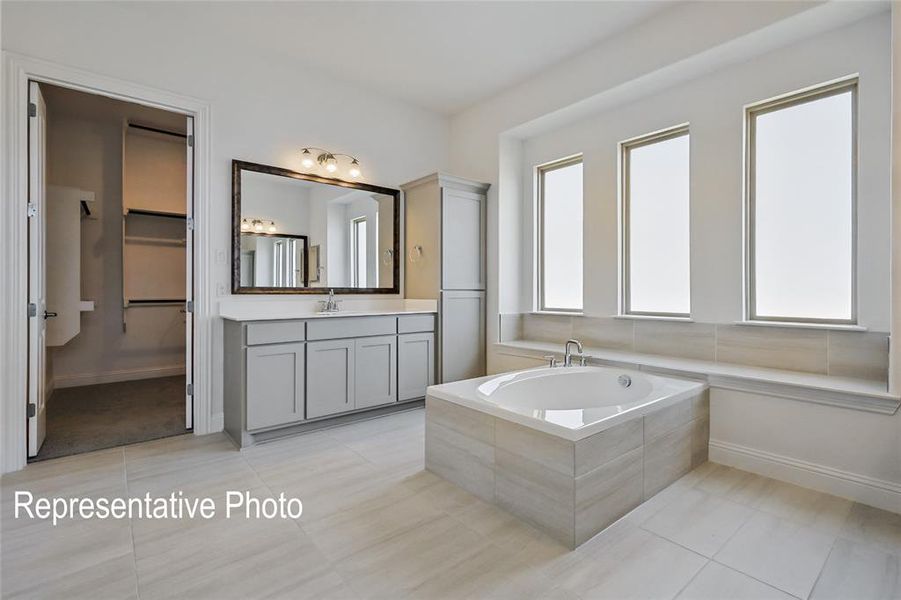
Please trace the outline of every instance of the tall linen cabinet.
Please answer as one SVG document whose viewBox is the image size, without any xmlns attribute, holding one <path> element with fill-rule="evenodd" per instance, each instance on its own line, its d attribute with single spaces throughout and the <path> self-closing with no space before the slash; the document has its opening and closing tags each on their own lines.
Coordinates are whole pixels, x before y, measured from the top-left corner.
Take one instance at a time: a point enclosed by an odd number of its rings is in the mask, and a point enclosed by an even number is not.
<svg viewBox="0 0 901 600">
<path fill-rule="evenodd" d="M 440 173 L 436 173 L 402 185 L 405 201 L 405 297 L 413 299 L 437 299 L 439 305 L 438 382 L 450 382 L 484 375 L 486 368 L 486 348 L 485 329 L 486 307 L 486 210 L 488 185 Z"/>
</svg>

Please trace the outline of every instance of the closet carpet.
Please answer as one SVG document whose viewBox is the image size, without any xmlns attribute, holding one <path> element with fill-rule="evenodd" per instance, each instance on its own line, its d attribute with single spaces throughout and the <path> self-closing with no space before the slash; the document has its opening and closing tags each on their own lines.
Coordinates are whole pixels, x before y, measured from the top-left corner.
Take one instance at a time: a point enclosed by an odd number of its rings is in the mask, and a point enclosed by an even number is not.
<svg viewBox="0 0 901 600">
<path fill-rule="evenodd" d="M 37 457 L 37 461 L 172 436 L 185 433 L 185 376 L 167 377 L 58 389 L 52 393 L 47 406 L 47 433 L 45 441 Z"/>
</svg>

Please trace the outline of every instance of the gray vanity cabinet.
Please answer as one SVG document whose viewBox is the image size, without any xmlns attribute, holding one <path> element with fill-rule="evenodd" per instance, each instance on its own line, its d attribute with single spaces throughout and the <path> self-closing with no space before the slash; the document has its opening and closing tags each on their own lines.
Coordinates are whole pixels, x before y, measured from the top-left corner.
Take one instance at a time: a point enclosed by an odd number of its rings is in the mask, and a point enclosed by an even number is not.
<svg viewBox="0 0 901 600">
<path fill-rule="evenodd" d="M 355 403 L 354 408 L 358 409 L 386 404 L 397 401 L 397 336 L 391 335 L 365 338 L 355 340 L 354 397 Z"/>
<path fill-rule="evenodd" d="M 285 434 L 315 427 L 315 421 L 335 416 L 346 420 L 353 413 L 370 409 L 392 410 L 391 405 L 424 399 L 426 387 L 436 382 L 436 321 L 434 312 L 244 322 L 227 319 L 224 328 L 224 429 L 241 448 Z"/>
<path fill-rule="evenodd" d="M 425 396 L 426 388 L 435 383 L 435 333 L 412 333 L 398 335 L 398 400 L 403 401 L 418 398 Z"/>
<path fill-rule="evenodd" d="M 306 418 L 310 419 L 348 411 L 355 409 L 355 352 L 356 340 L 352 339 L 309 342 L 307 346 L 307 399 Z"/>
<path fill-rule="evenodd" d="M 246 359 L 247 399 L 247 429 L 258 429 L 298 421 L 304 419 L 304 393 L 305 343 L 288 343 L 248 347 Z"/>
</svg>

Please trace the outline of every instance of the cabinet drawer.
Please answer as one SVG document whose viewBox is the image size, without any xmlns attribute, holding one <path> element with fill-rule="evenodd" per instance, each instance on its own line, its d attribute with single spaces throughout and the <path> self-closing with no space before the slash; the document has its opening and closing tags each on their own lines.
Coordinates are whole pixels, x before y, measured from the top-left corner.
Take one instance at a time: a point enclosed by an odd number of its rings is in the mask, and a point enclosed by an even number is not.
<svg viewBox="0 0 901 600">
<path fill-rule="evenodd" d="M 435 329 L 435 314 L 417 314 L 415 315 L 403 315 L 398 317 L 397 330 L 398 334 L 425 332 L 433 332 Z"/>
<path fill-rule="evenodd" d="M 305 325 L 304 321 L 279 321 L 277 322 L 260 322 L 248 323 L 246 326 L 246 344 L 249 346 L 255 345 L 304 341 L 305 337 Z"/>
<path fill-rule="evenodd" d="M 378 316 L 374 317 L 321 318 L 309 321 L 307 325 L 307 340 L 320 340 L 395 334 L 397 325 L 395 316 Z"/>
</svg>

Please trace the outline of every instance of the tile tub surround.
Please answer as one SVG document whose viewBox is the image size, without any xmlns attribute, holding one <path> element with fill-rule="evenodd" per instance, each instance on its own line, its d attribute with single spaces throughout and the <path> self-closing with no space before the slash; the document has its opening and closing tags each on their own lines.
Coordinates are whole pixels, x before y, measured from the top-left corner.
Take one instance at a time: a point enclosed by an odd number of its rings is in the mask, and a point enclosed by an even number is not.
<svg viewBox="0 0 901 600">
<path fill-rule="evenodd" d="M 429 395 L 426 399 L 425 468 L 485 501 L 497 505 L 543 531 L 569 548 L 579 546 L 706 460 L 709 440 L 709 392 L 705 390 L 700 394 L 576 441 L 562 438 Z"/>
<path fill-rule="evenodd" d="M 813 373 L 848 378 L 885 382 L 888 376 L 888 334 L 882 332 L 811 329 L 789 327 L 659 321 L 623 318 L 574 316 L 553 314 L 526 313 L 500 315 L 502 342 L 522 340 L 562 343 L 571 338 L 580 339 L 586 346 L 758 367 Z"/>
</svg>

